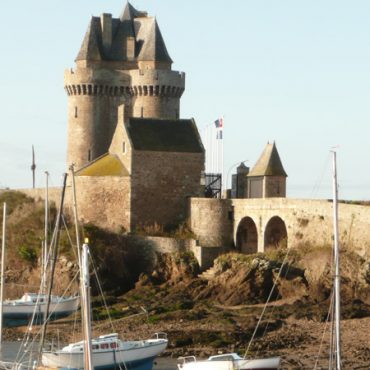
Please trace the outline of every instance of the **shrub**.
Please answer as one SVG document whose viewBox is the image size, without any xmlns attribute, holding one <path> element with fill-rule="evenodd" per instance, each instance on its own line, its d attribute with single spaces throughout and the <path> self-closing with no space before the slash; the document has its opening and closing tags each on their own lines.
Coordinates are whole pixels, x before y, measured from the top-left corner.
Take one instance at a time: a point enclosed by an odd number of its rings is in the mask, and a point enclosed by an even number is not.
<svg viewBox="0 0 370 370">
<path fill-rule="evenodd" d="M 34 248 L 25 246 L 21 246 L 19 249 L 19 255 L 26 261 L 32 263 L 30 264 L 35 264 L 37 261 L 37 254 Z"/>
</svg>

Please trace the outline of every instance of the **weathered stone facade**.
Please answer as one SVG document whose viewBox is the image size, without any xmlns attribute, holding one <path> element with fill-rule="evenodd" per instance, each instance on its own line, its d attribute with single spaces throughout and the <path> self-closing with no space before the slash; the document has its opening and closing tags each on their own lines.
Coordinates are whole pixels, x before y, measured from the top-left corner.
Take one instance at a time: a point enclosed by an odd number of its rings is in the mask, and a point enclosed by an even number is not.
<svg viewBox="0 0 370 370">
<path fill-rule="evenodd" d="M 128 3 L 120 18 L 114 18 L 109 14 L 103 14 L 100 18 L 92 17 L 76 61 L 76 69 L 65 71 L 65 89 L 68 95 L 68 147 L 67 164 L 75 163 L 76 183 L 79 194 L 79 213 L 82 218 L 103 227 L 115 230 L 120 227 L 129 231 L 141 226 L 157 224 L 164 226 L 183 222 L 186 218 L 187 197 L 200 195 L 200 180 L 204 165 L 204 151 L 194 120 L 180 120 L 180 99 L 185 87 L 185 74 L 171 70 L 172 62 L 155 19 L 135 9 Z"/>
<path fill-rule="evenodd" d="M 134 153 L 133 158 L 132 187 L 131 208 L 132 212 L 132 226 L 152 225 L 154 220 L 161 225 L 179 224 L 187 219 L 187 198 L 195 195 L 200 196 L 201 191 L 200 180 L 200 174 L 204 167 L 204 161 L 203 157 L 196 153 L 173 153 L 161 152 L 141 151 Z"/>
<path fill-rule="evenodd" d="M 282 197 L 286 197 L 286 179 L 287 175 L 284 169 L 274 141 L 274 143 L 268 143 L 257 162 L 250 172 L 246 176 L 247 180 L 246 193 L 246 198 L 259 198 Z"/>
<path fill-rule="evenodd" d="M 283 243 L 289 247 L 295 247 L 306 244 L 315 245 L 331 245 L 333 232 L 332 222 L 333 218 L 332 202 L 325 200 L 304 200 L 281 198 L 251 199 L 201 199 L 193 198 L 189 200 L 191 228 L 199 240 L 201 246 L 222 246 L 233 245 L 236 249 L 246 253 L 263 252 L 269 247 Z M 361 255 L 369 258 L 370 232 L 369 228 L 370 220 L 370 207 L 339 203 L 339 219 L 340 241 L 342 246 L 348 248 Z M 244 237 L 237 237 L 244 233 Z"/>
<path fill-rule="evenodd" d="M 116 127 L 118 106 L 125 104 L 125 117 L 177 119 L 180 115 L 180 99 L 185 87 L 185 74 L 171 70 L 172 61 L 168 54 L 165 44 L 155 18 L 135 9 L 128 3 L 120 18 L 112 18 L 112 14 L 103 14 L 99 17 L 92 17 L 80 50 L 76 59 L 76 68 L 64 71 L 64 84 L 68 97 L 68 140 L 67 165 L 73 164 L 80 168 L 108 151 Z"/>
</svg>

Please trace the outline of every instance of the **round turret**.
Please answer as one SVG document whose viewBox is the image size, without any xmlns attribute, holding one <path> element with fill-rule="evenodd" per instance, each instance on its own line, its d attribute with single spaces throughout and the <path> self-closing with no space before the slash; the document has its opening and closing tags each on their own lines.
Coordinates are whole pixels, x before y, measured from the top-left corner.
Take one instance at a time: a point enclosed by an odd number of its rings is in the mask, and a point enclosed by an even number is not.
<svg viewBox="0 0 370 370">
<path fill-rule="evenodd" d="M 129 80 L 127 76 L 107 70 L 83 69 L 79 68 L 75 71 L 71 70 L 65 72 L 65 87 L 68 97 L 68 138 L 67 165 L 73 163 L 79 168 L 108 151 L 113 135 L 116 126 L 118 106 L 124 103 L 129 110 L 130 104 L 130 91 Z"/>
<path fill-rule="evenodd" d="M 180 117 L 180 100 L 185 88 L 185 74 L 170 70 L 159 70 L 148 69 L 144 70 L 134 70 L 130 71 L 131 81 L 132 107 L 132 117 L 152 118 L 177 119 Z"/>
</svg>

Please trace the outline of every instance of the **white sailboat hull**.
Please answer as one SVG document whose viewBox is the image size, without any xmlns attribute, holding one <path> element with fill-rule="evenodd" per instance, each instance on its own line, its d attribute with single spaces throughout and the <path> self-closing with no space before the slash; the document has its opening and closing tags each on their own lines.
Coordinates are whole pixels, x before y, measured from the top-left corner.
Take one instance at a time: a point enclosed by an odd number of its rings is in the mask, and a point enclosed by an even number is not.
<svg viewBox="0 0 370 370">
<path fill-rule="evenodd" d="M 273 358 L 255 359 L 247 359 L 225 360 L 210 360 L 198 361 L 186 362 L 178 366 L 180 370 L 253 370 L 251 369 L 266 370 L 279 369 L 281 359 L 278 357 L 271 357 Z"/>
<path fill-rule="evenodd" d="M 151 370 L 153 365 L 154 358 L 164 350 L 167 346 L 168 340 L 154 340 L 136 341 L 124 341 L 122 347 L 114 349 L 108 349 L 106 350 L 100 349 L 92 351 L 92 361 L 94 369 L 110 369 L 117 368 L 124 365 L 129 369 L 144 370 Z M 79 351 L 70 351 L 63 349 L 55 352 L 43 352 L 42 357 L 42 364 L 47 367 L 57 367 L 79 369 L 84 367 L 83 359 L 84 357 L 83 350 Z"/>
<path fill-rule="evenodd" d="M 8 300 L 3 303 L 3 314 L 4 326 L 8 327 L 24 325 L 28 323 L 35 313 L 35 323 L 39 324 L 43 322 L 45 318 L 47 305 L 46 296 L 38 300 L 36 294 L 32 294 L 30 299 L 23 299 L 26 295 L 17 300 Z M 51 319 L 55 319 L 68 316 L 69 315 L 77 310 L 79 306 L 79 296 L 65 298 L 52 296 L 49 307 L 49 314 Z"/>
</svg>

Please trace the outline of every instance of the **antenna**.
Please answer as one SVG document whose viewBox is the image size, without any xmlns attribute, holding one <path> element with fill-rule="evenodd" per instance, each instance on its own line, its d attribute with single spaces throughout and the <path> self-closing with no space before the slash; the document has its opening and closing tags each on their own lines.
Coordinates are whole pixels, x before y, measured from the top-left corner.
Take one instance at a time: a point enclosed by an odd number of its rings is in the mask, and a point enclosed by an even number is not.
<svg viewBox="0 0 370 370">
<path fill-rule="evenodd" d="M 32 144 L 32 163 L 31 167 L 33 183 L 33 188 L 35 188 L 35 168 L 36 170 L 35 157 L 34 147 Z"/>
</svg>

